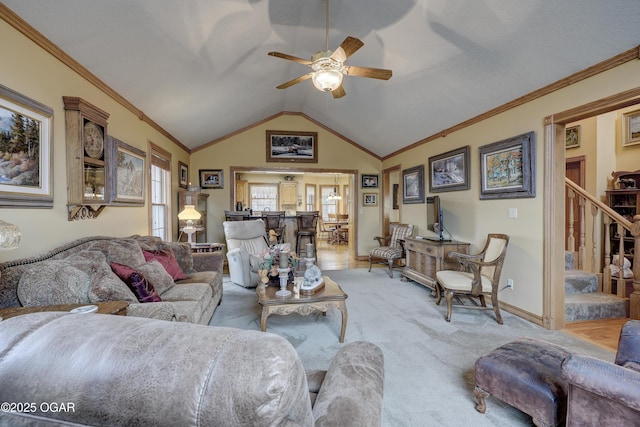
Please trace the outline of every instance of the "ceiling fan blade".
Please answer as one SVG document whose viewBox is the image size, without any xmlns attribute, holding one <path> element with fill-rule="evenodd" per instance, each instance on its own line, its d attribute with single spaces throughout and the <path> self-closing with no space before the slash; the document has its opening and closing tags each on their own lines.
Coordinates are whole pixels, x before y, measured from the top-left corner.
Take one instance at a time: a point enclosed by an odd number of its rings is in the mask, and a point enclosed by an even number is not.
<svg viewBox="0 0 640 427">
<path fill-rule="evenodd" d="M 303 75 L 277 86 L 277 89 L 285 89 L 298 83 L 306 80 L 312 77 L 311 73 L 310 73 Z"/>
<path fill-rule="evenodd" d="M 331 92 L 334 99 L 337 99 L 342 97 L 346 95 L 346 93 L 342 85 L 339 86 L 339 87 L 335 89 Z"/>
<path fill-rule="evenodd" d="M 300 63 L 306 65 L 311 65 L 312 61 L 297 57 L 283 53 L 279 52 L 269 52 L 268 55 L 284 59 L 289 60 Z"/>
<path fill-rule="evenodd" d="M 344 59 L 340 59 L 343 61 L 350 57 L 352 55 L 364 45 L 362 41 L 354 37 L 349 36 L 345 38 L 345 39 L 332 55 L 333 58 L 337 51 L 338 53 L 341 49 L 344 54 Z M 340 53 L 336 54 L 340 56 Z M 333 59 L 338 59 L 337 57 Z"/>
<path fill-rule="evenodd" d="M 383 69 L 366 67 L 352 66 L 345 66 L 343 70 L 344 73 L 351 76 L 354 76 L 387 80 L 392 76 L 392 70 Z"/>
</svg>

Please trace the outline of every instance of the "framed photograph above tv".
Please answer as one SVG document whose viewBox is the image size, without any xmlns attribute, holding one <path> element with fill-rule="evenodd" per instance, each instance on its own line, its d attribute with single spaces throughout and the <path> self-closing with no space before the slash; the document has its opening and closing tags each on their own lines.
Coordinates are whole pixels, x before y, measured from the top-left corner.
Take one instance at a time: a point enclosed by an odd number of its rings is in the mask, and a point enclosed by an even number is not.
<svg viewBox="0 0 640 427">
<path fill-rule="evenodd" d="M 431 193 L 462 190 L 468 190 L 470 186 L 469 179 L 469 160 L 470 146 L 465 146 L 436 156 L 430 157 L 428 162 L 430 176 L 429 189 Z"/>
<path fill-rule="evenodd" d="M 318 163 L 318 149 L 317 132 L 302 132 L 280 131 L 266 130 L 266 162 L 285 162 L 314 163 Z"/>
<path fill-rule="evenodd" d="M 424 165 L 419 165 L 402 171 L 403 195 L 403 204 L 424 203 L 425 198 L 424 187 Z"/>
<path fill-rule="evenodd" d="M 530 198 L 535 196 L 535 132 L 531 132 L 479 147 L 481 171 L 481 188 L 480 199 Z"/>
</svg>

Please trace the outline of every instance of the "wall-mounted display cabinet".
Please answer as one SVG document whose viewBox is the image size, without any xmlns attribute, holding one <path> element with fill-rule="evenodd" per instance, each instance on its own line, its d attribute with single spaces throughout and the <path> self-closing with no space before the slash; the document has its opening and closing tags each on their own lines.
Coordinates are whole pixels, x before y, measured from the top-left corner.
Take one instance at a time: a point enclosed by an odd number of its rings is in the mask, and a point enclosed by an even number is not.
<svg viewBox="0 0 640 427">
<path fill-rule="evenodd" d="M 65 113 L 66 150 L 67 158 L 67 194 L 68 220 L 93 218 L 97 217 L 110 200 L 109 187 L 109 152 L 107 133 L 107 121 L 109 114 L 78 97 L 68 97 L 63 97 Z"/>
</svg>

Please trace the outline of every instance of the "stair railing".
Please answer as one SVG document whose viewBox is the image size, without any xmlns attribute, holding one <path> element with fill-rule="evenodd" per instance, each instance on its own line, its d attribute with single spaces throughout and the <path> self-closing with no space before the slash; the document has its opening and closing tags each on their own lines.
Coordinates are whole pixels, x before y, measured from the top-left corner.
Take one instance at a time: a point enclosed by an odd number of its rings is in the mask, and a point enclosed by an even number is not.
<svg viewBox="0 0 640 427">
<path fill-rule="evenodd" d="M 634 249 L 632 266 L 633 278 L 633 292 L 630 296 L 630 317 L 634 319 L 640 319 L 640 215 L 635 215 L 632 223 L 569 179 L 565 177 L 566 188 L 569 201 L 569 227 L 567 239 L 567 247 L 574 249 L 575 245 L 574 214 L 575 198 L 578 198 L 579 213 L 581 226 L 579 232 L 578 261 L 577 268 L 597 273 L 595 263 L 598 255 L 597 228 L 600 223 L 597 219 L 598 212 L 602 214 L 602 221 L 604 232 L 603 240 L 604 244 L 603 252 L 604 264 L 602 272 L 603 282 L 603 293 L 611 294 L 612 286 L 611 266 L 610 224 L 616 223 L 616 235 L 625 236 L 628 230 L 634 239 Z M 590 211 L 593 219 L 592 240 L 592 253 L 590 270 L 586 268 L 586 244 L 585 217 L 587 203 L 590 203 Z M 626 287 L 623 275 L 624 256 L 618 256 L 616 265 L 619 269 L 619 277 L 616 292 L 617 296 L 625 298 Z M 620 237 L 619 242 L 618 254 L 624 254 L 624 240 Z"/>
</svg>

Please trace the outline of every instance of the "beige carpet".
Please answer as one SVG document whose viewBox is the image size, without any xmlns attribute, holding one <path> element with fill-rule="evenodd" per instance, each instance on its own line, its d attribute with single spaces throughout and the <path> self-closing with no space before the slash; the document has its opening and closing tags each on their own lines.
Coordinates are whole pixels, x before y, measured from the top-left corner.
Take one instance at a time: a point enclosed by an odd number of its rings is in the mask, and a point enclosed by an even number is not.
<svg viewBox="0 0 640 427">
<path fill-rule="evenodd" d="M 323 272 L 339 283 L 349 296 L 347 303 L 349 316 L 344 343 L 360 340 L 370 341 L 381 347 L 385 356 L 385 384 L 383 414 L 383 426 L 532 426 L 531 418 L 494 398 L 487 399 L 487 412 L 483 415 L 474 410 L 474 364 L 476 359 L 496 347 L 519 337 L 534 337 L 562 345 L 574 351 L 611 361 L 615 354 L 560 331 L 549 331 L 503 311 L 504 325 L 497 325 L 492 311 L 454 310 L 451 323 L 444 321 L 445 305 L 436 306 L 429 290 L 413 282 L 401 282 L 397 271 L 394 279 L 390 279 L 385 269 L 375 269 L 369 273 L 366 268 Z M 326 369 L 331 358 L 342 345 L 338 341 L 341 322 L 341 313 L 334 309 L 325 316 L 317 313 L 309 315 L 269 316 L 267 331 L 284 337 L 296 348 L 305 366 L 312 369 Z M 226 276 L 222 304 L 216 311 L 210 323 L 215 326 L 228 326 L 246 329 L 260 330 L 260 311 L 255 292 L 230 283 Z"/>
</svg>

